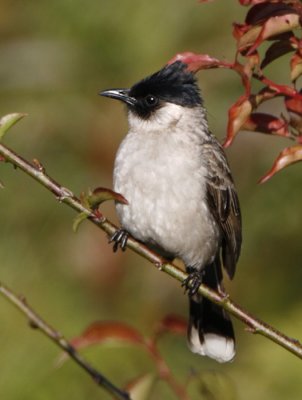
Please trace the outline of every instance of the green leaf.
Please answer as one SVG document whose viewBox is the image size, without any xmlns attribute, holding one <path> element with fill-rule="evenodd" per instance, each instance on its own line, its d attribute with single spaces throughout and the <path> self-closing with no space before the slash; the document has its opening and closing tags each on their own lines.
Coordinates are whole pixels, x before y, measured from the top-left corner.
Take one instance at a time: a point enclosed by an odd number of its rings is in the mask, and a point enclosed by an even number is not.
<svg viewBox="0 0 302 400">
<path fill-rule="evenodd" d="M 81 202 L 86 208 L 90 208 L 92 211 L 96 211 L 101 204 L 106 201 L 111 200 L 127 205 L 128 203 L 127 201 L 121 194 L 117 193 L 110 189 L 99 187 L 92 192 L 89 190 L 88 194 L 82 193 L 81 196 Z M 76 216 L 73 223 L 73 228 L 74 232 L 77 232 L 79 225 L 85 220 L 86 220 L 90 213 L 84 211 Z"/>
<path fill-rule="evenodd" d="M 192 386 L 194 385 L 197 390 L 196 396 L 193 398 L 199 398 L 213 400 L 218 400 L 222 399 L 227 400 L 235 400 L 237 397 L 236 393 L 236 389 L 234 383 L 228 376 L 228 375 L 221 372 L 208 370 L 210 371 L 204 371 L 200 376 L 196 378 L 194 384 L 192 381 Z"/>
<path fill-rule="evenodd" d="M 1 140 L 8 130 L 15 124 L 20 120 L 28 114 L 20 113 L 13 113 L 5 116 L 0 119 L 0 140 Z"/>
<path fill-rule="evenodd" d="M 80 224 L 85 220 L 87 219 L 87 218 L 90 214 L 84 211 L 84 212 L 79 213 L 74 219 L 72 228 L 73 228 L 74 233 L 75 231 L 76 233 L 78 229 Z"/>
</svg>

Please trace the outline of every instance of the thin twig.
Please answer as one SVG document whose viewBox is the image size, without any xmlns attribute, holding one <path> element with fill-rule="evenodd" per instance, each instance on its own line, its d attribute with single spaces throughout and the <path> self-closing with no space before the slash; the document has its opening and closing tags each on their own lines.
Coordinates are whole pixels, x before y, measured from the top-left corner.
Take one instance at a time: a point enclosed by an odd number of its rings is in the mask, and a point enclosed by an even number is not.
<svg viewBox="0 0 302 400">
<path fill-rule="evenodd" d="M 83 369 L 92 377 L 94 381 L 117 399 L 126 400 L 130 400 L 130 396 L 127 392 L 123 391 L 114 385 L 98 371 L 87 362 L 63 336 L 63 335 L 53 328 L 40 317 L 27 303 L 24 297 L 17 296 L 12 290 L 0 282 L 0 293 L 11 303 L 28 318 L 31 327 L 39 330 L 45 334 L 49 338 L 59 347 L 65 352 Z"/>
<path fill-rule="evenodd" d="M 88 219 L 111 236 L 116 231 L 116 227 L 99 212 L 94 212 L 83 205 L 80 200 L 69 190 L 63 187 L 46 174 L 43 167 L 37 162 L 32 164 L 25 160 L 2 144 L 0 144 L 0 154 L 6 161 L 11 163 L 22 170 L 27 174 L 35 179 L 47 189 L 54 193 L 58 200 L 65 203 L 78 212 L 85 212 Z M 289 351 L 296 356 L 302 359 L 302 345 L 298 340 L 288 337 L 281 332 L 247 312 L 234 302 L 226 295 L 214 291 L 202 284 L 199 289 L 199 293 L 228 311 L 231 314 L 248 326 L 250 331 L 264 336 Z M 127 242 L 128 247 L 151 262 L 160 270 L 168 274 L 181 282 L 189 276 L 185 272 L 173 264 L 167 262 L 154 252 L 144 245 L 130 237 Z"/>
</svg>

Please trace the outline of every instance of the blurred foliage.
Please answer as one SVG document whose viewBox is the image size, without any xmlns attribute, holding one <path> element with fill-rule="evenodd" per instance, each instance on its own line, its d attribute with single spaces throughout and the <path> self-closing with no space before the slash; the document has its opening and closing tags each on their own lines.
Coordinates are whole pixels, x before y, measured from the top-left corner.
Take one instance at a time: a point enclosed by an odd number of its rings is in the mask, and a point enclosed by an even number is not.
<svg viewBox="0 0 302 400">
<path fill-rule="evenodd" d="M 118 144 L 127 128 L 123 109 L 116 103 L 103 100 L 96 95 L 100 89 L 128 86 L 158 69 L 178 51 L 192 51 L 208 53 L 217 58 L 232 59 L 235 47 L 231 32 L 231 23 L 243 21 L 245 10 L 237 1 L 215 1 L 201 6 L 195 1 L 172 0 L 145 2 L 135 0 L 122 2 L 115 0 L 62 0 L 42 1 L 1 0 L 0 5 L 0 104 L 1 116 L 13 112 L 24 112 L 30 114 L 5 137 L 5 142 L 27 158 L 40 159 L 49 174 L 76 193 L 100 186 L 111 187 L 113 161 Z M 55 201 L 43 188 L 9 165 L 1 165 L 1 180 L 6 186 L 1 192 L 1 279 L 17 291 L 25 295 L 38 312 L 69 337 L 76 336 L 94 320 L 109 320 L 125 322 L 148 334 L 162 317 L 169 313 L 187 314 L 187 302 L 178 283 L 158 271 L 130 252 L 113 254 L 104 234 L 88 223 L 83 223 L 76 235 L 72 232 L 73 212 Z M 265 185 L 256 185 L 257 179 L 267 170 L 275 156 L 287 143 L 284 139 L 263 136 L 253 133 L 242 133 L 228 152 L 242 205 L 244 229 L 244 243 L 236 277 L 228 289 L 236 301 L 291 336 L 300 337 L 302 304 L 300 284 L 302 278 L 300 237 L 301 233 L 301 165 L 294 166 L 278 175 Z M 221 365 L 190 353 L 183 338 L 167 336 L 162 343 L 162 353 L 180 382 L 184 383 L 192 371 L 200 377 L 200 385 L 194 390 L 193 399 L 221 399 L 221 391 L 229 390 L 230 399 L 301 399 L 299 360 L 267 340 L 245 333 L 242 323 L 236 323 L 238 354 L 233 364 Z M 2 367 L 0 377 L 0 398 L 5 400 L 90 399 L 109 399 L 72 361 L 57 370 L 53 365 L 59 352 L 49 341 L 26 326 L 22 317 L 4 301 L 0 300 L 0 354 Z M 224 139 L 228 108 L 243 91 L 240 82 L 233 72 L 218 70 L 200 72 L 199 77 L 209 114 L 210 126 L 220 139 Z M 145 354 L 130 346 L 112 347 L 105 345 L 85 350 L 85 354 L 97 367 L 117 384 L 122 386 L 139 375 L 152 371 L 153 365 Z M 271 74 L 287 81 L 289 58 L 285 57 L 268 67 Z M 153 398 L 175 399 L 169 388 L 159 382 Z M 113 205 L 106 203 L 102 208 L 108 217 L 116 221 Z M 269 106 L 276 110 L 278 102 Z"/>
</svg>

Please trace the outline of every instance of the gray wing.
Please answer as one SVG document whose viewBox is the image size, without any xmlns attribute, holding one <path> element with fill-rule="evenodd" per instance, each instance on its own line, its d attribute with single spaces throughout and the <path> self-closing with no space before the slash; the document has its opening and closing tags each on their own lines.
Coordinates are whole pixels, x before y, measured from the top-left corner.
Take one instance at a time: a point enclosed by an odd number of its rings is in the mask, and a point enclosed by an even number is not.
<svg viewBox="0 0 302 400">
<path fill-rule="evenodd" d="M 206 168 L 207 170 L 206 183 L 207 197 L 209 208 L 219 227 L 222 235 L 221 248 L 223 265 L 231 279 L 233 278 L 240 253 L 242 239 L 241 216 L 239 201 L 228 164 L 223 150 L 218 142 L 208 145 L 204 145 L 203 151 L 203 158 L 207 164 Z"/>
</svg>

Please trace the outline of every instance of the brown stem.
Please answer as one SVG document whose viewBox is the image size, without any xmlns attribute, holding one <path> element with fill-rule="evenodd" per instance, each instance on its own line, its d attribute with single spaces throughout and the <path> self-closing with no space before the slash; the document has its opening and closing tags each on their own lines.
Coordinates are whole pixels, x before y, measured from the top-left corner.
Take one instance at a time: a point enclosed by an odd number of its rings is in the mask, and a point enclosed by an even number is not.
<svg viewBox="0 0 302 400">
<path fill-rule="evenodd" d="M 103 230 L 110 236 L 116 231 L 116 227 L 102 215 L 99 213 L 95 213 L 84 206 L 78 198 L 69 190 L 63 187 L 56 182 L 45 173 L 44 169 L 35 163 L 34 166 L 0 143 L 0 155 L 7 161 L 19 168 L 42 184 L 45 188 L 51 191 L 60 201 L 65 203 L 78 212 L 84 212 L 88 214 L 88 219 Z M 235 317 L 248 326 L 253 333 L 257 333 L 267 338 L 289 351 L 296 356 L 302 359 L 302 345 L 298 340 L 288 337 L 276 329 L 252 315 L 233 302 L 229 297 L 214 291 L 202 284 L 199 289 L 199 293 L 228 311 Z M 187 278 L 187 274 L 175 265 L 167 262 L 144 245 L 130 237 L 127 243 L 128 247 L 154 264 L 157 268 L 173 277 L 181 282 Z"/>
</svg>

